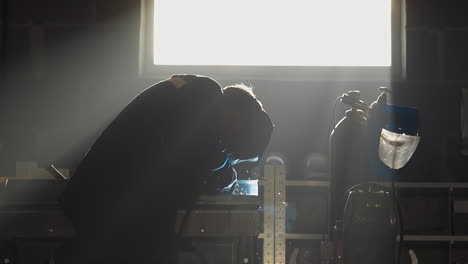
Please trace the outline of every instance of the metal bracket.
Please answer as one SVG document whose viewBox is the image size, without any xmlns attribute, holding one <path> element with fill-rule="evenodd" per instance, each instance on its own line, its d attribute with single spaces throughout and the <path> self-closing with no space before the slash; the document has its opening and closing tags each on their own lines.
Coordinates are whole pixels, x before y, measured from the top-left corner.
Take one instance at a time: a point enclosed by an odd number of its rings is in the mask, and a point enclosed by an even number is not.
<svg viewBox="0 0 468 264">
<path fill-rule="evenodd" d="M 285 264 L 286 255 L 285 248 L 285 214 L 286 202 L 285 198 L 286 192 L 285 184 L 286 186 L 285 170 L 285 166 L 265 165 L 264 170 L 264 176 L 265 180 L 264 189 L 264 233 L 263 256 L 263 264 Z"/>
</svg>

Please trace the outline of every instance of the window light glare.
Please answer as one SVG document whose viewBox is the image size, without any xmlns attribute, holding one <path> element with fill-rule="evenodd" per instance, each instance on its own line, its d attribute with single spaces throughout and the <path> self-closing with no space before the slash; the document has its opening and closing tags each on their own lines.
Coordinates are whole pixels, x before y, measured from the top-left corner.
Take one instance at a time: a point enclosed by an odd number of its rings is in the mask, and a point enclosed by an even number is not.
<svg viewBox="0 0 468 264">
<path fill-rule="evenodd" d="M 290 0 L 286 1 L 270 0 L 155 0 L 154 19 L 154 65 L 223 65 L 274 66 L 391 66 L 391 0 Z"/>
</svg>

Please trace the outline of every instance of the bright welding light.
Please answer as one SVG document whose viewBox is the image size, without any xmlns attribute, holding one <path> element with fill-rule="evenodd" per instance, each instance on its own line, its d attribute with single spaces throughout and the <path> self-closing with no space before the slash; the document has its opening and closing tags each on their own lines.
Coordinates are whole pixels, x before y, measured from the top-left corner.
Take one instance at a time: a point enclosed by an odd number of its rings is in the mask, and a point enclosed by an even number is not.
<svg viewBox="0 0 468 264">
<path fill-rule="evenodd" d="M 217 171 L 225 167 L 228 163 L 230 158 L 229 157 L 228 155 L 225 160 L 222 164 L 222 165 L 216 168 L 211 170 L 213 172 Z"/>
</svg>

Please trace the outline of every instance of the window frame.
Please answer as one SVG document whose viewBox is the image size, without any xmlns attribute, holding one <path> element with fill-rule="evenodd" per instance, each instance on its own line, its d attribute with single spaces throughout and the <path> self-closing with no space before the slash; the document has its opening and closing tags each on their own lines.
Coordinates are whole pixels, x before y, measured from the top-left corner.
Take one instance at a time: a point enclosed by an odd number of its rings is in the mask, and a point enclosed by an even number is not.
<svg viewBox="0 0 468 264">
<path fill-rule="evenodd" d="M 219 80 L 231 80 L 235 79 L 252 80 L 299 80 L 322 81 L 332 80 L 341 81 L 397 81 L 402 79 L 402 58 L 403 52 L 401 48 L 405 37 L 401 34 L 404 21 L 401 20 L 403 12 L 402 7 L 404 0 L 391 0 L 391 66 L 219 66 L 191 65 L 154 65 L 153 61 L 154 33 L 154 0 L 141 0 L 140 27 L 139 60 L 139 73 L 140 77 L 152 79 L 163 79 L 177 73 L 184 73 L 197 74 L 209 76 Z"/>
</svg>

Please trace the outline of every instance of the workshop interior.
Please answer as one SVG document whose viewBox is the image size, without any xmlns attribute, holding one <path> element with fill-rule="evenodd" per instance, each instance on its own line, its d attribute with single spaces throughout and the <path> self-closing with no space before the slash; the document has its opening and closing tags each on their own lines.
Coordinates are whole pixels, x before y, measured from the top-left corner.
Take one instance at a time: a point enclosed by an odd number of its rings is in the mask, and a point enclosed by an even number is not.
<svg viewBox="0 0 468 264">
<path fill-rule="evenodd" d="M 269 144 L 257 161 L 234 165 L 238 177 L 223 192 L 198 195 L 191 208 L 178 210 L 174 229 L 180 239 L 174 264 L 376 264 L 468 264 L 468 4 L 462 0 L 248 0 L 0 0 L 1 29 L 0 64 L 0 262 L 8 264 L 60 264 L 56 251 L 77 237 L 77 230 L 63 211 L 58 200 L 84 157 L 104 130 L 129 102 L 146 89 L 176 74 L 193 74 L 211 77 L 222 86 L 241 84 L 250 86 L 274 124 Z M 155 168 L 154 176 L 170 178 L 174 175 L 159 174 Z M 101 185 L 104 196 L 109 188 Z"/>
</svg>

